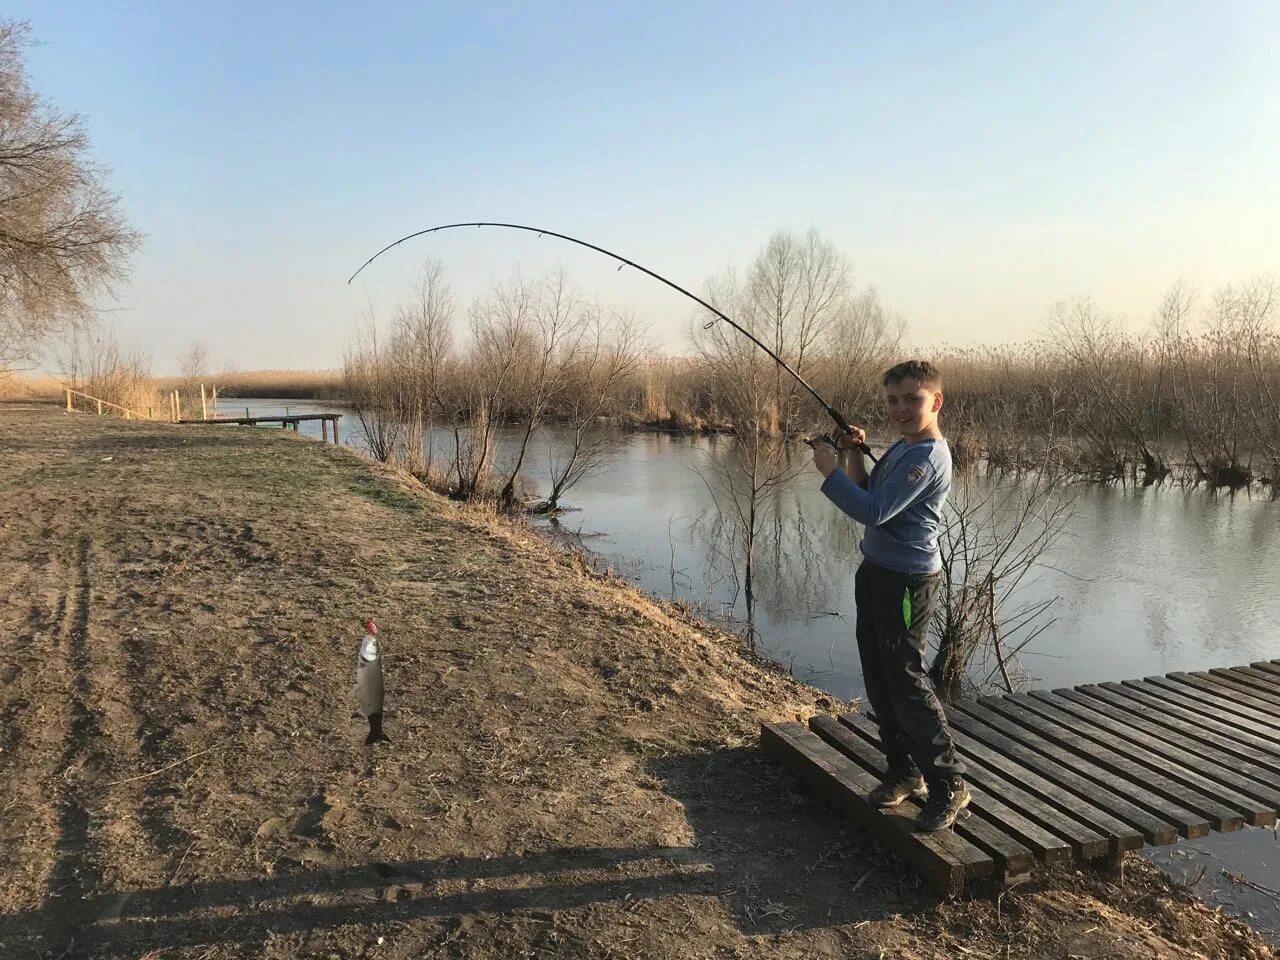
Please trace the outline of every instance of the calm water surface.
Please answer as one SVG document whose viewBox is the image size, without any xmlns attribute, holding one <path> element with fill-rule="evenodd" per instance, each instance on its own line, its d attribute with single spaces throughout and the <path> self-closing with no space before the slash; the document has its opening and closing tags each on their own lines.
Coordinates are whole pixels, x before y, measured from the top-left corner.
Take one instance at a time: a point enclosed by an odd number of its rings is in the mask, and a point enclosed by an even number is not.
<svg viewBox="0 0 1280 960">
<path fill-rule="evenodd" d="M 1030 686 L 1050 688 L 1280 658 L 1280 504 L 1259 493 L 1222 494 L 1172 488 L 1124 488 L 1081 484 L 1066 489 L 1072 515 L 1063 533 L 1009 603 L 1013 607 L 1055 598 L 1044 620 L 1052 620 L 1019 658 Z M 618 572 L 655 595 L 690 602 L 738 627 L 747 612 L 735 572 L 742 559 L 726 539 L 713 499 L 717 461 L 723 462 L 730 440 L 642 434 L 617 436 L 609 461 L 567 495 L 559 530 L 573 535 Z M 763 541 L 758 548 L 755 623 L 760 647 L 802 679 L 845 699 L 864 694 L 853 636 L 853 580 L 858 560 L 859 527 L 821 497 L 817 472 L 808 467 L 769 505 Z M 1229 881 L 1223 868 L 1272 888 L 1280 888 L 1280 841 L 1272 830 L 1250 829 L 1151 851 L 1151 857 L 1180 878 L 1206 867 L 1199 887 L 1209 901 L 1222 903 L 1272 935 L 1280 933 L 1276 898 Z M 567 435 L 554 427 L 542 432 L 527 467 L 533 492 L 546 492 L 550 458 L 563 457 Z M 240 400 L 219 404 L 225 414 L 248 404 L 255 414 L 340 409 L 331 403 Z M 344 442 L 360 445 L 357 422 L 343 417 Z M 974 489 L 997 481 L 978 479 Z"/>
</svg>

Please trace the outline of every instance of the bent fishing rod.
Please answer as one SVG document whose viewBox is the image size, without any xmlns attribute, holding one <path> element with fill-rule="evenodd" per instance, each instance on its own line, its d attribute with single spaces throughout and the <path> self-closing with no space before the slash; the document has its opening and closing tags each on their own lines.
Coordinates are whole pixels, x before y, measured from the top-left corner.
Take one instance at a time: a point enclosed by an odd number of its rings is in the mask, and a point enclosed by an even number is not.
<svg viewBox="0 0 1280 960">
<path fill-rule="evenodd" d="M 583 240 L 549 230 L 520 224 L 491 222 L 468 222 L 441 225 L 414 232 L 384 247 L 363 263 L 348 280 L 348 285 L 367 267 L 384 253 L 409 240 L 435 232 L 466 227 L 493 227 L 517 230 L 555 237 L 600 253 L 619 262 L 618 271 L 624 266 L 629 266 L 657 280 L 692 300 L 745 336 L 783 368 L 820 404 L 835 423 L 837 429 L 832 436 L 806 440 L 811 446 L 816 442 L 826 442 L 834 445 L 840 436 L 853 433 L 854 429 L 842 415 L 829 403 L 797 372 L 749 331 L 711 304 L 674 282 L 623 256 Z M 856 447 L 876 463 L 876 458 L 864 441 Z M 710 326 L 715 323 L 714 319 L 705 326 Z"/>
</svg>

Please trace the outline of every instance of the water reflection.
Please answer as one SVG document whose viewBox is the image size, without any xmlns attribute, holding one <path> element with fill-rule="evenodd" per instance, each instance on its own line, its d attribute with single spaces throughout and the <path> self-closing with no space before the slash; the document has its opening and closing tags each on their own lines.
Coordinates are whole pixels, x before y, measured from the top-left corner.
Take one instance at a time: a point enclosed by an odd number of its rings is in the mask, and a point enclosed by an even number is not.
<svg viewBox="0 0 1280 960">
<path fill-rule="evenodd" d="M 1074 517 L 1037 574 L 1023 585 L 1021 604 L 1059 597 L 1054 622 L 1024 653 L 1024 662 L 1039 685 L 1061 686 L 1233 663 L 1280 655 L 1275 625 L 1280 617 L 1280 595 L 1273 574 L 1280 560 L 1280 503 L 1177 489 L 1122 489 L 1081 485 L 1074 488 Z M 745 614 L 722 524 L 717 524 L 710 494 L 699 472 L 726 442 L 644 435 L 625 438 L 615 461 L 568 496 L 582 529 L 605 534 L 591 545 L 657 595 L 670 596 L 673 566 L 685 598 Z M 805 472 L 771 503 L 758 556 L 756 626 L 764 648 L 785 664 L 794 661 L 797 674 L 845 698 L 862 692 L 852 633 L 852 581 L 858 558 L 859 528 L 820 496 L 818 474 Z"/>
</svg>

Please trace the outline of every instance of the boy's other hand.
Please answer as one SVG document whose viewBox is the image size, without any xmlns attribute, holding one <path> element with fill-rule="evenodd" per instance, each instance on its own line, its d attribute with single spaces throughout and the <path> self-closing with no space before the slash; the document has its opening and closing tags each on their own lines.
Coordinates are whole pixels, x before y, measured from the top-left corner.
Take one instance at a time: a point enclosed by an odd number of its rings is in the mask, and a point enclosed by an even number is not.
<svg viewBox="0 0 1280 960">
<path fill-rule="evenodd" d="M 837 467 L 837 457 L 836 448 L 826 441 L 818 441 L 813 444 L 813 461 L 815 466 L 824 477 L 829 476 Z"/>
<path fill-rule="evenodd" d="M 866 437 L 865 430 L 854 427 L 850 433 L 842 434 L 838 440 L 838 447 L 841 449 L 853 449 L 858 447 L 865 443 Z"/>
</svg>

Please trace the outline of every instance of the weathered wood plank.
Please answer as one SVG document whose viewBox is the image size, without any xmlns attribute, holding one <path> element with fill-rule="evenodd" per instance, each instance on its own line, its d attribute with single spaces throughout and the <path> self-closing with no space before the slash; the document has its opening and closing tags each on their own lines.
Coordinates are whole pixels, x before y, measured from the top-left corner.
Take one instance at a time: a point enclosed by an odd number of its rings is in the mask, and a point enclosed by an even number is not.
<svg viewBox="0 0 1280 960">
<path fill-rule="evenodd" d="M 1280 660 L 1274 661 L 1260 661 L 1249 664 L 1253 669 L 1273 675 L 1280 676 Z"/>
<path fill-rule="evenodd" d="M 1251 714 L 1259 719 L 1272 725 L 1280 725 L 1280 709 L 1275 702 L 1270 702 L 1270 696 L 1264 691 L 1257 691 L 1246 683 L 1224 680 L 1213 675 L 1193 672 L 1172 672 L 1164 678 L 1176 681 L 1201 692 L 1207 693 L 1241 707 L 1247 708 Z"/>
<path fill-rule="evenodd" d="M 1243 825 L 1243 816 L 1238 812 L 1141 766 L 1114 751 L 1096 744 L 1055 722 L 1050 722 L 1004 698 L 990 697 L 979 701 L 983 706 L 1037 735 L 1054 749 L 1060 762 L 1071 765 L 1079 773 L 1115 791 L 1179 827 L 1185 837 L 1206 836 L 1210 828 L 1231 831 Z"/>
<path fill-rule="evenodd" d="M 954 728 L 951 732 L 955 746 L 967 765 L 966 781 L 979 783 L 991 794 L 999 798 L 1045 829 L 1069 842 L 1076 856 L 1088 860 L 1105 856 L 1109 852 L 1141 848 L 1143 841 L 1141 835 L 1132 828 L 1032 772 L 971 739 Z M 844 714 L 839 717 L 840 722 L 873 744 L 879 746 L 878 728 L 865 717 L 855 714 Z M 1104 825 L 1097 829 L 1089 825 L 1091 818 Z"/>
<path fill-rule="evenodd" d="M 1012 695 L 1009 700 L 1051 722 L 1059 725 L 1135 764 L 1134 775 L 1142 785 L 1149 787 L 1158 782 L 1156 777 L 1169 781 L 1174 789 L 1167 796 L 1212 819 L 1219 816 L 1215 809 L 1229 810 L 1231 815 L 1223 826 L 1221 820 L 1215 828 L 1223 832 L 1237 829 L 1245 823 L 1254 826 L 1265 826 L 1275 822 L 1275 811 L 1270 804 L 1261 802 L 1202 772 L 1199 758 L 1111 722 L 1107 718 L 1089 714 L 1065 701 L 1055 701 L 1047 691 L 1036 691 L 1037 696 Z M 1197 794 L 1210 798 L 1215 808 L 1203 807 L 1191 800 Z"/>
<path fill-rule="evenodd" d="M 1255 708 L 1269 712 L 1273 716 L 1280 716 L 1280 686 L 1272 687 L 1244 672 L 1247 668 L 1234 668 L 1229 670 L 1211 670 L 1207 672 L 1189 672 L 1189 676 L 1214 685 L 1228 695 L 1248 698 L 1247 704 Z M 1168 674 L 1170 678 L 1176 679 L 1178 675 Z"/>
<path fill-rule="evenodd" d="M 915 834 L 912 815 L 900 810 L 881 811 L 871 806 L 864 798 L 879 782 L 873 776 L 798 723 L 762 724 L 761 741 L 763 749 L 842 813 L 861 826 L 911 866 L 932 886 L 949 894 L 958 893 L 966 880 L 993 875 L 995 867 L 993 859 L 950 830 L 929 834 Z"/>
<path fill-rule="evenodd" d="M 1062 689 L 1053 692 L 1056 703 L 1069 704 L 1081 712 L 1112 721 L 1117 735 L 1133 739 L 1139 734 L 1148 735 L 1144 743 L 1163 745 L 1152 749 L 1190 766 L 1194 758 L 1200 762 L 1197 770 L 1280 812 L 1280 789 L 1275 786 L 1280 770 L 1272 770 L 1254 764 L 1248 757 L 1247 748 L 1239 751 L 1246 756 L 1233 756 L 1219 748 L 1212 734 L 1205 732 L 1205 742 L 1188 733 L 1175 719 L 1165 718 L 1163 723 L 1157 723 L 1126 709 L 1116 707 L 1107 701 L 1089 696 L 1076 690 Z M 1033 692 L 1032 697 L 1040 697 L 1040 692 Z"/>
<path fill-rule="evenodd" d="M 1098 684 L 1098 688 L 1142 704 L 1165 715 L 1175 717 L 1189 725 L 1211 731 L 1222 743 L 1250 749 L 1261 760 L 1280 762 L 1280 753 L 1276 753 L 1275 740 L 1257 736 L 1230 723 L 1225 723 L 1205 713 L 1203 705 L 1190 701 L 1190 707 L 1181 705 L 1169 697 L 1163 699 L 1155 696 L 1140 685 L 1135 686 L 1127 682 Z M 1080 691 L 1088 691 L 1089 687 L 1079 687 Z"/>
<path fill-rule="evenodd" d="M 1026 873 L 1037 858 L 1044 860 L 1045 851 L 1035 840 L 1042 832 L 1033 824 L 1027 823 L 1016 813 L 988 796 L 978 787 L 971 785 L 970 811 L 983 816 L 961 816 L 952 827 L 956 832 L 992 856 L 1000 872 L 1008 876 Z M 879 779 L 886 773 L 887 765 L 882 751 L 865 740 L 835 718 L 827 715 L 818 715 L 809 720 L 810 729 L 833 747 L 871 770 Z M 1065 843 L 1051 838 L 1054 860 L 1064 859 L 1070 852 Z M 918 809 L 919 804 L 911 799 L 912 806 Z"/>
<path fill-rule="evenodd" d="M 1262 736 L 1277 737 L 1280 733 L 1280 722 L 1277 718 L 1244 705 L 1231 695 L 1208 689 L 1211 685 L 1200 682 L 1186 683 L 1160 676 L 1145 678 L 1145 682 L 1152 688 L 1168 692 L 1183 698 L 1196 701 L 1203 705 L 1201 709 L 1227 714 L 1231 722 Z"/>
<path fill-rule="evenodd" d="M 987 791 L 980 780 L 971 776 L 965 776 L 972 796 L 970 810 L 984 817 L 1010 836 L 1021 846 L 1032 852 L 1038 860 L 1048 863 L 1066 862 L 1072 855 L 1072 847 L 1068 842 L 1027 818 L 1004 802 L 1003 798 Z M 813 730 L 842 752 L 855 751 L 860 755 L 867 751 L 876 759 L 876 773 L 882 775 L 887 767 L 878 739 L 874 742 L 861 735 L 863 731 L 828 716 L 812 718 L 809 725 Z"/>
<path fill-rule="evenodd" d="M 996 716 L 992 724 L 990 712 L 974 704 L 962 713 L 957 704 L 950 711 L 952 725 L 984 744 L 1099 809 L 1135 829 L 1150 843 L 1157 845 L 1171 843 L 1177 838 L 1178 830 L 1174 825 L 1137 806 L 1121 795 L 1079 775 L 1058 760 L 1059 752 L 1048 745 L 1052 758 L 1029 746 L 1021 739 L 1013 739 L 1006 735 L 1003 719 Z"/>
<path fill-rule="evenodd" d="M 1220 680 L 1229 680 L 1234 685 L 1239 685 L 1247 689 L 1252 696 L 1259 697 L 1273 705 L 1280 705 L 1280 676 L 1269 674 L 1251 667 L 1237 667 L 1226 669 L 1212 669 L 1209 674 Z"/>
</svg>

